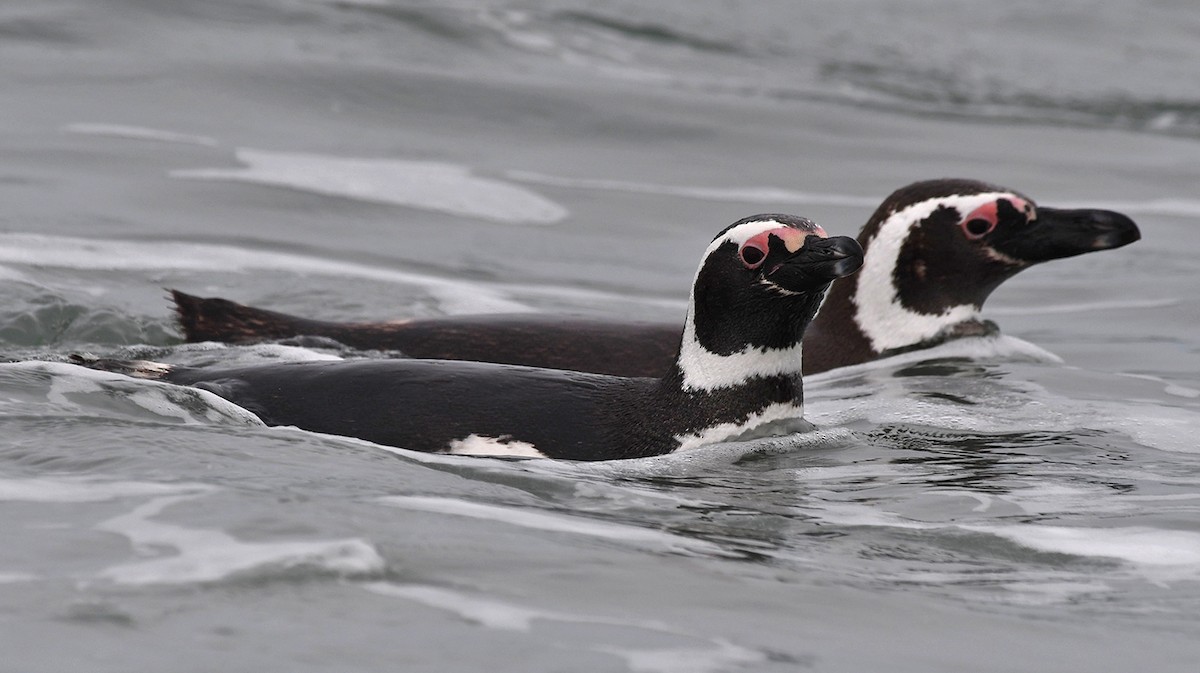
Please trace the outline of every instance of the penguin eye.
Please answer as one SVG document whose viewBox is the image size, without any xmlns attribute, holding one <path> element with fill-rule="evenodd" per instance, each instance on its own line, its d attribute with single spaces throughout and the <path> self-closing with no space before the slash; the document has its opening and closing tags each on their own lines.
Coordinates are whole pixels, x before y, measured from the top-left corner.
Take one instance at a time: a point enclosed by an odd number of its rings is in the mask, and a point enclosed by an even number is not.
<svg viewBox="0 0 1200 673">
<path fill-rule="evenodd" d="M 988 234 L 996 228 L 999 218 L 999 203 L 994 201 L 981 206 L 970 213 L 962 220 L 961 225 L 965 237 L 970 240 L 977 240 Z"/>
<path fill-rule="evenodd" d="M 741 260 L 746 267 L 750 269 L 754 269 L 761 265 L 766 256 L 766 252 L 756 245 L 748 243 L 741 248 L 740 253 Z"/>
<path fill-rule="evenodd" d="M 963 226 L 969 238 L 979 238 L 985 235 L 994 228 L 995 223 L 984 219 L 977 218 L 966 221 Z"/>
</svg>

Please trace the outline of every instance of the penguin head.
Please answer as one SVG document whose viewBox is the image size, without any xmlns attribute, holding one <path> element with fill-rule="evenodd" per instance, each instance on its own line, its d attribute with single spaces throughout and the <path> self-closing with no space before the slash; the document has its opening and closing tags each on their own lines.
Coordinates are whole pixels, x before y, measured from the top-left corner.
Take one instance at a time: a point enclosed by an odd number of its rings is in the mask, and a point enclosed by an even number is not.
<svg viewBox="0 0 1200 673">
<path fill-rule="evenodd" d="M 1123 214 L 1101 210 L 1064 210 L 1037 206 L 1031 199 L 1015 191 L 973 180 L 943 179 L 915 183 L 894 192 L 881 205 L 858 236 L 866 251 L 866 260 L 853 288 L 854 318 L 876 352 L 912 346 L 934 338 L 948 328 L 976 317 L 990 293 L 1004 281 L 1023 269 L 1040 262 L 1126 245 L 1140 238 L 1137 226 Z"/>
<path fill-rule="evenodd" d="M 860 243 L 849 237 L 829 237 L 822 228 L 807 218 L 778 214 L 762 214 L 739 220 L 718 234 L 705 251 L 693 285 L 681 352 L 680 364 L 686 388 L 711 388 L 736 384 L 748 377 L 780 373 L 780 368 L 800 372 L 799 348 L 805 328 L 814 316 L 832 280 L 855 272 L 862 265 L 863 253 Z"/>
</svg>

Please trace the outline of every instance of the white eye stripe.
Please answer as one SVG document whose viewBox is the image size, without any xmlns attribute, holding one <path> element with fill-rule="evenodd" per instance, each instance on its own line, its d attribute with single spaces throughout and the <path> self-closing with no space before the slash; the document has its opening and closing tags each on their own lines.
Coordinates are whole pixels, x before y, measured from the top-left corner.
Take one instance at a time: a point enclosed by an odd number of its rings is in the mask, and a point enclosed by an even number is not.
<svg viewBox="0 0 1200 673">
<path fill-rule="evenodd" d="M 744 223 L 730 229 L 710 243 L 702 255 L 702 260 L 706 259 L 714 252 L 727 243 L 732 243 L 736 245 L 740 256 L 747 242 L 764 233 L 776 230 L 783 229 L 805 233 L 803 237 L 798 237 L 798 241 L 785 241 L 790 252 L 794 252 L 804 245 L 802 241 L 809 235 L 816 235 L 824 238 L 828 236 L 820 226 L 813 223 L 811 231 L 801 228 L 773 219 L 766 219 Z"/>
<path fill-rule="evenodd" d="M 732 242 L 740 249 L 746 242 L 755 236 L 768 231 L 788 226 L 775 220 L 762 220 L 742 224 L 732 228 L 713 241 L 704 252 L 703 257 L 707 256 L 727 242 Z"/>
</svg>

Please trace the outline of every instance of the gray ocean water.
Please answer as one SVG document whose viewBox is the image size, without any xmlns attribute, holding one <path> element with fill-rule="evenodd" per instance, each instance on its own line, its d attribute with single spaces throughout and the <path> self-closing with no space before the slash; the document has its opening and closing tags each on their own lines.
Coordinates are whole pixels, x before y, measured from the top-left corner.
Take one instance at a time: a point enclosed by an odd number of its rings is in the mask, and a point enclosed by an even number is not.
<svg viewBox="0 0 1200 673">
<path fill-rule="evenodd" d="M 732 2 L 292 0 L 52 0 L 0 3 L 0 357 L 0 473 L 0 671 L 623 671 L 659 673 L 746 671 L 1198 671 L 1200 660 L 1200 6 L 1190 0 Z M 330 319 L 369 319 L 504 310 L 678 318 L 700 253 L 715 232 L 746 214 L 785 211 L 816 218 L 832 234 L 854 234 L 884 195 L 914 180 L 948 176 L 984 179 L 1022 191 L 1044 205 L 1118 208 L 1140 223 L 1144 239 L 1126 248 L 1055 262 L 1024 272 L 995 292 L 985 312 L 1006 334 L 808 379 L 807 412 L 818 433 L 700 449 L 685 456 L 597 465 L 431 456 L 260 424 L 248 413 L 205 393 L 82 370 L 63 361 L 78 351 L 195 363 L 345 357 L 347 352 L 294 346 L 181 346 L 163 287 Z"/>
</svg>

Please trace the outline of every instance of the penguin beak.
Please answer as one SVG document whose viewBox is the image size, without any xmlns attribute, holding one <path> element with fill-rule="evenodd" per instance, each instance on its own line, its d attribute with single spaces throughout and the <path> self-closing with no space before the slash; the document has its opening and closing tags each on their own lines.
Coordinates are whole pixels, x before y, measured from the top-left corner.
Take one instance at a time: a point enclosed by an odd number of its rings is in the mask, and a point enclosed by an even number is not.
<svg viewBox="0 0 1200 673">
<path fill-rule="evenodd" d="M 1030 264 L 1049 260 L 1069 257 L 1095 251 L 1117 248 L 1139 240 L 1140 232 L 1136 224 L 1127 216 L 1113 211 L 1085 209 L 1071 210 L 1040 207 L 1036 208 L 1037 218 L 1010 237 L 992 242 L 992 247 L 1002 254 Z"/>
<path fill-rule="evenodd" d="M 852 274 L 862 266 L 864 251 L 856 239 L 842 236 L 825 238 L 815 235 L 809 235 L 804 244 L 795 254 L 771 268 L 766 275 L 775 284 L 792 291 L 803 291 L 823 286 L 835 279 Z"/>
</svg>

